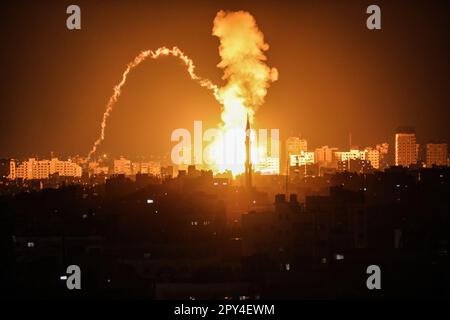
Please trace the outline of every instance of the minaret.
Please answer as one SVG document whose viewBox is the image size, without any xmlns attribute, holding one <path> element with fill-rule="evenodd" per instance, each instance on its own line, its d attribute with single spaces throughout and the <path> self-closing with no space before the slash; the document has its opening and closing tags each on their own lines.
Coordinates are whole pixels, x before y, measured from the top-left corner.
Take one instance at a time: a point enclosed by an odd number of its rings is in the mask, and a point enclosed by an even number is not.
<svg viewBox="0 0 450 320">
<path fill-rule="evenodd" d="M 246 134 L 245 144 L 246 148 L 246 152 L 245 173 L 245 179 L 246 187 L 251 190 L 252 184 L 252 166 L 250 156 L 251 158 L 250 138 L 251 128 L 248 114 L 247 113 Z"/>
</svg>

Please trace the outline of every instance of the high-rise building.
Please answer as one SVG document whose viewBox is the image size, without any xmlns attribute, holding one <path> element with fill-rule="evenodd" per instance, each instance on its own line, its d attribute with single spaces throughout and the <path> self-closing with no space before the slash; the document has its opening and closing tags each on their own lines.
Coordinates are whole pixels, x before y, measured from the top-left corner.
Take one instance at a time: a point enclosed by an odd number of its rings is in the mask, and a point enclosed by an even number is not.
<svg viewBox="0 0 450 320">
<path fill-rule="evenodd" d="M 316 148 L 314 153 L 315 162 L 320 164 L 321 166 L 330 167 L 335 166 L 336 162 L 337 162 L 334 155 L 338 148 L 326 146 L 321 146 L 323 147 Z"/>
<path fill-rule="evenodd" d="M 389 148 L 389 144 L 385 142 L 384 143 L 378 144 L 375 147 L 375 149 L 379 151 L 380 158 L 379 161 L 379 168 L 383 169 L 389 167 L 388 156 Z"/>
<path fill-rule="evenodd" d="M 404 166 L 406 167 L 417 163 L 418 157 L 419 146 L 416 142 L 416 136 L 415 129 L 411 127 L 399 127 L 395 135 L 395 166 Z"/>
<path fill-rule="evenodd" d="M 311 175 L 318 175 L 317 171 L 319 167 L 318 165 L 315 165 L 315 152 L 309 152 L 301 151 L 301 154 L 296 154 L 290 155 L 289 160 L 289 176 L 292 181 L 300 177 L 303 177 Z"/>
<path fill-rule="evenodd" d="M 303 139 L 299 137 L 288 137 L 286 141 L 286 152 L 288 157 L 288 159 L 290 155 L 297 154 L 297 155 L 301 153 L 302 151 L 306 152 L 307 150 L 307 140 Z"/>
<path fill-rule="evenodd" d="M 278 157 L 268 157 L 261 159 L 254 165 L 255 169 L 254 170 L 255 172 L 259 172 L 264 175 L 278 175 L 280 172 L 280 162 Z"/>
<path fill-rule="evenodd" d="M 152 175 L 157 176 L 161 174 L 161 167 L 160 162 L 154 161 L 150 161 L 146 162 L 133 162 L 132 165 L 132 170 L 133 174 L 148 174 Z"/>
<path fill-rule="evenodd" d="M 365 160 L 366 158 L 366 152 L 363 150 L 356 149 L 352 149 L 349 151 L 336 151 L 334 154 L 338 161 L 342 161 L 357 160 L 357 159 L 361 160 Z"/>
<path fill-rule="evenodd" d="M 52 158 L 49 162 L 49 174 L 52 174 L 57 173 L 61 176 L 63 176 L 78 177 L 82 175 L 82 170 L 80 166 L 70 160 L 68 161 L 62 161 L 57 158 Z"/>
<path fill-rule="evenodd" d="M 448 145 L 445 143 L 430 143 L 426 144 L 426 163 L 427 167 L 431 167 L 435 165 L 441 166 L 448 165 Z"/>
<path fill-rule="evenodd" d="M 23 161 L 19 166 L 15 167 L 15 175 L 10 175 L 10 179 L 20 178 L 25 179 L 47 179 L 51 175 L 56 173 L 61 176 L 72 177 L 81 177 L 82 173 L 82 168 L 78 165 L 69 160 L 70 161 L 62 161 L 57 158 L 53 158 L 50 160 L 38 160 L 34 158 L 30 158 L 26 161 Z"/>
<path fill-rule="evenodd" d="M 372 147 L 368 147 L 364 150 L 365 152 L 365 159 L 368 160 L 373 168 L 378 169 L 380 168 L 380 151 L 376 149 L 370 148 Z"/>
<path fill-rule="evenodd" d="M 291 167 L 296 166 L 301 166 L 305 165 L 314 164 L 315 162 L 315 153 L 313 152 L 307 152 L 303 151 L 299 153 L 301 154 L 294 154 L 290 155 L 289 162 Z"/>
<path fill-rule="evenodd" d="M 115 159 L 114 162 L 114 166 L 113 170 L 114 174 L 119 174 L 130 175 L 132 174 L 132 170 L 131 161 L 127 159 L 125 159 L 122 155 L 119 159 Z"/>
<path fill-rule="evenodd" d="M 368 173 L 372 171 L 372 166 L 369 160 L 355 159 L 348 159 L 350 160 L 342 161 L 338 161 L 338 166 L 337 170 L 340 172 L 347 172 Z"/>
<path fill-rule="evenodd" d="M 103 164 L 103 162 L 96 161 L 92 161 L 88 163 L 88 171 L 90 174 L 97 175 L 103 174 L 105 175 L 109 174 L 109 168 L 108 166 Z"/>
<path fill-rule="evenodd" d="M 285 158 L 288 163 L 288 170 L 290 171 L 293 165 L 291 163 L 291 156 L 296 155 L 296 156 L 300 156 L 302 152 L 306 152 L 307 150 L 307 140 L 301 138 L 296 136 L 291 136 L 286 139 L 286 158 Z M 291 175 L 291 172 L 288 173 Z"/>
<path fill-rule="evenodd" d="M 109 167 L 107 166 L 100 166 L 93 169 L 93 174 L 95 175 L 99 175 L 103 174 L 104 175 L 108 175 L 109 173 Z"/>
<path fill-rule="evenodd" d="M 16 179 L 16 161 L 13 159 L 11 159 L 10 164 L 10 172 L 8 178 L 12 180 Z"/>
</svg>

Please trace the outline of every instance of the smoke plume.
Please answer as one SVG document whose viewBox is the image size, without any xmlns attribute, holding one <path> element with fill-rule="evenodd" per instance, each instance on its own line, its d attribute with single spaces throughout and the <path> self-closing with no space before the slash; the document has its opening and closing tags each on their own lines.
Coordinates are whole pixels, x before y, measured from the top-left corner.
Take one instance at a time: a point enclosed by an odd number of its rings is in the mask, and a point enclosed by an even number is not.
<svg viewBox="0 0 450 320">
<path fill-rule="evenodd" d="M 234 113 L 236 108 L 243 107 L 248 108 L 251 116 L 263 103 L 270 83 L 277 80 L 278 76 L 277 69 L 268 67 L 265 62 L 267 58 L 264 53 L 269 49 L 269 45 L 265 43 L 263 33 L 258 29 L 255 19 L 250 13 L 242 11 L 234 12 L 219 11 L 215 17 L 212 34 L 220 39 L 219 53 L 222 61 L 217 65 L 225 72 L 222 78 L 228 82 L 219 92 L 224 102 L 225 121 L 229 119 L 227 111 Z"/>
<path fill-rule="evenodd" d="M 107 121 L 117 101 L 126 82 L 128 74 L 141 63 L 148 58 L 155 59 L 165 56 L 172 56 L 181 60 L 187 69 L 191 79 L 195 81 L 201 86 L 211 90 L 217 101 L 223 106 L 221 115 L 222 121 L 219 125 L 220 131 L 225 134 L 232 130 L 245 128 L 247 115 L 252 123 L 255 111 L 263 104 L 271 82 L 277 81 L 278 75 L 277 69 L 267 66 L 265 52 L 269 49 L 269 45 L 264 41 L 264 35 L 258 28 L 255 20 L 251 14 L 243 11 L 233 12 L 219 11 L 214 20 L 212 34 L 220 39 L 219 53 L 222 61 L 217 65 L 224 73 L 222 78 L 225 82 L 224 86 L 220 88 L 209 80 L 198 76 L 195 72 L 195 66 L 192 60 L 177 47 L 170 49 L 162 47 L 155 51 L 149 50 L 143 51 L 128 64 L 119 83 L 114 88 L 113 93 L 108 102 L 102 120 L 99 136 L 88 155 L 88 161 L 104 139 Z M 213 156 L 223 153 L 229 147 L 220 140 L 213 141 L 210 148 L 212 157 L 217 157 L 217 161 L 210 165 L 215 172 L 229 170 L 236 174 L 244 172 L 244 164 L 242 155 L 245 154 L 244 142 L 241 138 L 237 145 L 238 163 L 228 164 L 221 163 L 218 156 Z"/>
</svg>

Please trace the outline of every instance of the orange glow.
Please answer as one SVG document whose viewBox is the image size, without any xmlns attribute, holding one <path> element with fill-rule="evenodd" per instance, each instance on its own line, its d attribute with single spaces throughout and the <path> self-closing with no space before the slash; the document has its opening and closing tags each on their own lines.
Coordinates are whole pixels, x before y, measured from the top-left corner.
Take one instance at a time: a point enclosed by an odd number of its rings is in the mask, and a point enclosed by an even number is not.
<svg viewBox="0 0 450 320">
<path fill-rule="evenodd" d="M 96 151 L 98 147 L 104 139 L 105 137 L 106 122 L 112 111 L 114 106 L 121 94 L 122 88 L 126 82 L 128 74 L 135 68 L 149 57 L 152 59 L 157 59 L 163 56 L 173 56 L 180 59 L 186 66 L 191 79 L 197 81 L 201 86 L 213 91 L 214 96 L 220 101 L 220 98 L 218 94 L 218 87 L 211 82 L 210 80 L 199 77 L 195 72 L 195 66 L 192 60 L 179 49 L 176 47 L 169 49 L 165 47 L 161 47 L 155 51 L 149 50 L 143 51 L 131 62 L 128 65 L 122 76 L 122 80 L 114 87 L 114 93 L 110 98 L 103 116 L 99 138 L 95 141 L 93 146 L 87 157 L 89 160 Z"/>
<path fill-rule="evenodd" d="M 225 136 L 235 130 L 245 130 L 246 120 L 248 115 L 252 124 L 254 120 L 254 115 L 258 107 L 263 104 L 270 82 L 276 81 L 278 77 L 278 70 L 268 67 L 265 63 L 266 57 L 263 53 L 270 47 L 264 41 L 264 36 L 258 28 L 252 15 L 247 12 L 229 12 L 219 11 L 214 21 L 213 34 L 220 39 L 219 53 L 222 59 L 218 67 L 224 70 L 223 79 L 228 81 L 219 91 L 220 101 L 223 105 L 221 117 L 222 123 L 218 126 Z M 229 169 L 234 175 L 243 173 L 245 169 L 245 134 L 237 134 L 237 145 L 233 145 L 235 141 L 231 142 L 226 139 L 213 141 L 210 147 L 211 152 L 210 157 L 215 161 L 211 166 L 214 172 L 223 172 Z M 229 153 L 232 149 L 235 153 L 233 162 L 218 161 L 220 153 Z M 258 153 L 255 143 L 252 143 L 251 152 L 253 160 Z"/>
<path fill-rule="evenodd" d="M 162 47 L 155 51 L 149 50 L 143 51 L 130 62 L 122 75 L 122 79 L 114 88 L 114 93 L 110 98 L 103 116 L 99 138 L 95 142 L 88 156 L 89 160 L 105 137 L 106 122 L 110 115 L 130 72 L 148 58 L 155 59 L 165 56 L 172 56 L 181 60 L 186 67 L 191 79 L 195 81 L 201 86 L 211 90 L 217 101 L 222 105 L 221 122 L 218 126 L 218 130 L 224 136 L 232 137 L 232 139 L 213 139 L 208 149 L 207 156 L 210 160 L 208 165 L 215 173 L 230 170 L 234 175 L 243 173 L 245 168 L 245 136 L 244 132 L 247 116 L 253 124 L 255 111 L 263 104 L 270 82 L 277 81 L 279 71 L 266 65 L 264 52 L 270 47 L 264 41 L 264 36 L 258 28 L 252 15 L 247 12 L 229 12 L 219 11 L 215 17 L 213 29 L 213 35 L 220 39 L 219 53 L 222 60 L 217 66 L 225 71 L 222 79 L 227 81 L 225 85 L 220 88 L 209 80 L 198 76 L 195 72 L 195 66 L 192 60 L 177 47 L 170 48 Z M 253 159 L 262 152 L 252 143 L 251 152 Z M 231 156 L 232 160 L 224 161 L 224 155 Z"/>
</svg>

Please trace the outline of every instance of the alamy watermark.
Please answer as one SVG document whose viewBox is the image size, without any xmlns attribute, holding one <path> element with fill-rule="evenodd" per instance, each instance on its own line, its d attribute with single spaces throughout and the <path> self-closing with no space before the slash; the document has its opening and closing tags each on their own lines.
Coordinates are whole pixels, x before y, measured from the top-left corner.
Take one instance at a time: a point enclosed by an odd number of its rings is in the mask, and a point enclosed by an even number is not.
<svg viewBox="0 0 450 320">
<path fill-rule="evenodd" d="M 60 276 L 60 280 L 66 281 L 66 285 L 69 290 L 75 290 L 73 289 L 80 290 L 81 288 L 81 270 L 79 266 L 77 265 L 71 265 L 67 267 L 66 271 L 66 275 Z"/>
<path fill-rule="evenodd" d="M 366 285 L 369 290 L 373 290 L 375 289 L 380 290 L 381 288 L 381 270 L 379 266 L 377 265 L 371 265 L 367 267 L 366 272 L 366 273 L 371 275 L 366 279 Z"/>
<path fill-rule="evenodd" d="M 67 29 L 72 30 L 80 30 L 81 28 L 81 10 L 79 6 L 77 5 L 69 5 L 66 10 L 66 13 L 70 15 L 66 18 L 66 25 Z"/>
<path fill-rule="evenodd" d="M 203 131 L 203 122 L 198 120 L 193 122 L 193 134 L 187 128 L 179 128 L 172 131 L 171 138 L 171 142 L 178 142 L 172 147 L 171 156 L 172 162 L 177 165 L 187 165 L 191 164 L 200 165 L 232 165 L 244 163 L 247 155 L 246 148 L 246 141 L 249 141 L 251 163 L 257 163 L 263 161 L 269 157 L 272 159 L 279 159 L 280 150 L 279 135 L 279 129 L 267 129 L 249 130 L 234 128 L 209 128 Z"/>
</svg>

